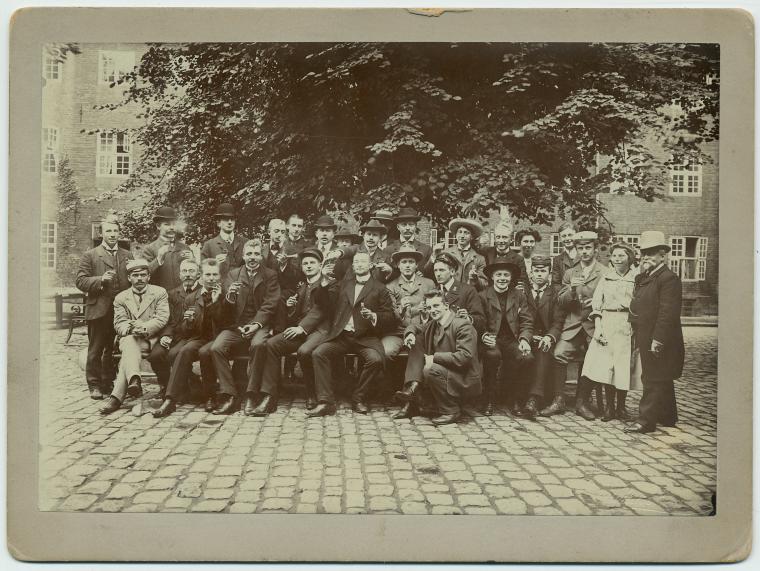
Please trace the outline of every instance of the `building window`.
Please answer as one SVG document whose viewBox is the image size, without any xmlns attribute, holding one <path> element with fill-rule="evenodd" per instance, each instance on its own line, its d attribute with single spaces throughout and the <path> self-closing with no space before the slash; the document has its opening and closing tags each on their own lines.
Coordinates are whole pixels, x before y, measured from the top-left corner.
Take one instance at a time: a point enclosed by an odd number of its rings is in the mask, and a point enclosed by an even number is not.
<svg viewBox="0 0 760 571">
<path fill-rule="evenodd" d="M 42 128 L 42 149 L 43 153 L 42 160 L 42 168 L 43 172 L 52 173 L 57 173 L 57 165 L 59 145 L 58 129 L 53 127 Z"/>
<path fill-rule="evenodd" d="M 456 239 L 455 234 L 447 230 L 444 235 L 444 240 L 446 249 L 447 248 L 451 248 L 455 246 L 456 246 Z"/>
<path fill-rule="evenodd" d="M 670 194 L 681 196 L 701 196 L 702 192 L 702 166 L 692 159 L 679 161 L 671 167 L 670 174 Z"/>
<path fill-rule="evenodd" d="M 434 228 L 430 230 L 429 240 L 429 244 L 432 248 L 435 244 L 437 244 L 438 238 L 438 230 Z"/>
<path fill-rule="evenodd" d="M 41 263 L 43 268 L 48 269 L 55 269 L 56 265 L 56 222 L 43 222 L 41 226 Z"/>
<path fill-rule="evenodd" d="M 91 236 L 92 240 L 103 237 L 102 236 L 102 227 L 101 223 L 97 222 L 99 223 L 92 223 L 91 226 Z"/>
<path fill-rule="evenodd" d="M 639 243 L 640 235 L 636 234 L 632 235 L 615 235 L 612 240 L 613 243 L 622 242 L 627 244 L 635 249 L 639 249 Z"/>
<path fill-rule="evenodd" d="M 550 233 L 550 256 L 554 257 L 558 255 L 562 252 L 562 245 L 560 241 L 559 233 Z"/>
<path fill-rule="evenodd" d="M 62 62 L 58 60 L 54 57 L 49 56 L 45 56 L 43 64 L 43 75 L 44 79 L 49 80 L 59 80 L 62 75 Z"/>
<path fill-rule="evenodd" d="M 97 159 L 98 163 L 98 176 L 126 176 L 130 174 L 131 161 L 130 160 L 130 144 L 128 132 L 101 132 L 98 137 L 98 155 Z"/>
<path fill-rule="evenodd" d="M 99 61 L 99 77 L 100 83 L 112 84 L 120 80 L 127 74 L 133 71 L 135 64 L 135 56 L 134 52 L 128 51 L 101 51 Z"/>
<path fill-rule="evenodd" d="M 671 252 L 670 250 L 669 263 L 670 269 L 680 277 L 684 281 L 704 281 L 706 276 L 707 246 L 708 241 L 706 237 L 683 236 L 672 236 L 670 240 Z"/>
</svg>

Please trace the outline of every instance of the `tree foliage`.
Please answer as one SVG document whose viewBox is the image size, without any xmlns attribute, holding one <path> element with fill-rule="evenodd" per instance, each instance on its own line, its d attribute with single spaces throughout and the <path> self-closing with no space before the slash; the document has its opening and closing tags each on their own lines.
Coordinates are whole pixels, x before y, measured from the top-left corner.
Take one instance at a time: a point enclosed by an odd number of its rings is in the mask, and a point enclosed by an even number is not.
<svg viewBox="0 0 760 571">
<path fill-rule="evenodd" d="M 69 164 L 68 158 L 64 156 L 59 161 L 57 165 L 57 175 L 55 188 L 57 199 L 57 250 L 58 268 L 76 268 L 76 262 L 81 254 L 77 240 L 76 235 L 81 204 L 81 197 L 74 177 L 74 173 Z"/>
<path fill-rule="evenodd" d="M 125 77 L 125 103 L 138 104 L 146 124 L 132 136 L 142 150 L 136 172 L 119 190 L 146 195 L 145 213 L 134 212 L 136 228 L 161 204 L 177 205 L 200 236 L 215 231 L 210 213 L 222 200 L 240 204 L 241 218 L 253 227 L 298 209 L 309 220 L 327 211 L 345 211 L 365 219 L 375 208 L 412 206 L 439 221 L 458 215 L 486 216 L 490 210 L 506 205 L 514 216 L 536 223 L 549 223 L 558 211 L 593 225 L 603 212 L 595 195 L 614 183 L 651 201 L 663 192 L 668 161 L 663 157 L 691 155 L 701 161 L 700 144 L 718 137 L 718 85 L 706 83 L 707 74 L 718 74 L 718 46 L 699 44 L 512 44 L 456 43 L 226 44 L 191 44 L 151 45 L 134 73 Z M 596 169 L 600 155 L 608 159 Z"/>
</svg>

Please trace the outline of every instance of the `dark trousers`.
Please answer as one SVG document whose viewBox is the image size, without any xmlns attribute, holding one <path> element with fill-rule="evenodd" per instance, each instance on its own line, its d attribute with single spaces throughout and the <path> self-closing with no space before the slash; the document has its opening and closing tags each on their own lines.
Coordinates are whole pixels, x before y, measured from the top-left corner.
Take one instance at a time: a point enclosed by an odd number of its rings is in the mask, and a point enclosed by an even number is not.
<svg viewBox="0 0 760 571">
<path fill-rule="evenodd" d="M 296 351 L 303 374 L 307 392 L 313 393 L 313 368 L 311 364 L 311 353 L 321 342 L 325 335 L 322 331 L 315 331 L 306 337 L 302 335 L 288 341 L 281 333 L 266 340 L 256 352 L 254 359 L 249 367 L 249 372 L 247 392 L 255 394 L 261 392 L 277 398 L 281 379 L 281 358 Z M 309 363 L 304 365 L 305 360 Z"/>
<path fill-rule="evenodd" d="M 156 375 L 158 385 L 165 389 L 168 385 L 170 373 L 170 365 L 171 361 L 170 354 L 178 344 L 171 345 L 169 349 L 164 348 L 159 342 L 156 342 L 147 358 L 153 371 Z M 184 341 L 177 342 L 183 344 Z"/>
<path fill-rule="evenodd" d="M 361 369 L 357 385 L 352 396 L 352 402 L 366 402 L 370 387 L 377 382 L 383 371 L 384 363 L 383 355 L 375 349 L 366 347 L 358 342 L 353 336 L 343 332 L 333 340 L 322 344 L 313 351 L 312 356 L 317 401 L 335 405 L 335 399 L 331 361 L 348 353 L 355 353 L 360 357 Z"/>
<path fill-rule="evenodd" d="M 557 363 L 553 357 L 551 350 L 545 352 L 538 348 L 538 344 L 536 342 L 532 347 L 533 361 L 528 370 L 530 381 L 528 395 L 543 398 L 550 399 L 561 395 L 565 380 L 563 375 L 558 375 L 558 368 L 564 374 L 566 374 L 566 367 Z M 561 383 L 558 387 L 557 380 L 558 376 L 562 376 Z"/>
<path fill-rule="evenodd" d="M 431 367 L 423 369 L 423 381 L 425 385 L 430 391 L 432 395 L 439 414 L 444 415 L 459 414 L 461 410 L 460 400 L 450 394 L 447 389 L 447 380 L 448 372 L 446 368 L 438 364 L 434 363 Z"/>
<path fill-rule="evenodd" d="M 115 335 L 113 323 L 114 318 L 113 307 L 107 314 L 99 318 L 87 321 L 88 343 L 88 350 L 85 371 L 88 388 L 98 387 L 106 393 L 110 392 L 116 373 L 112 354 Z"/>
<path fill-rule="evenodd" d="M 212 343 L 209 339 L 191 339 L 179 343 L 170 349 L 168 358 L 171 363 L 171 368 L 166 395 L 176 401 L 187 394 L 189 390 L 189 381 L 192 371 L 192 364 L 199 359 L 201 366 L 201 376 L 204 396 L 214 395 L 216 380 L 213 368 L 210 364 L 209 353 Z M 200 355 L 206 355 L 205 360 Z"/>
<path fill-rule="evenodd" d="M 643 394 L 639 404 L 639 422 L 644 425 L 654 427 L 658 424 L 666 426 L 675 426 L 678 420 L 676 399 L 673 380 L 642 373 Z"/>
<path fill-rule="evenodd" d="M 213 370 L 219 382 L 219 392 L 231 396 L 239 396 L 230 362 L 235 353 L 247 347 L 250 363 L 254 363 L 257 350 L 265 341 L 270 332 L 265 329 L 259 329 L 250 340 L 244 339 L 238 330 L 226 330 L 221 332 L 213 342 L 209 350 L 200 354 L 201 370 Z"/>
<path fill-rule="evenodd" d="M 490 400 L 494 399 L 498 380 L 502 382 L 506 393 L 507 403 L 512 403 L 524 400 L 527 390 L 524 373 L 524 368 L 534 360 L 532 355 L 523 356 L 518 347 L 518 339 L 497 338 L 495 347 L 485 348 L 482 353 L 484 370 L 483 374 L 484 392 L 486 399 Z"/>
</svg>

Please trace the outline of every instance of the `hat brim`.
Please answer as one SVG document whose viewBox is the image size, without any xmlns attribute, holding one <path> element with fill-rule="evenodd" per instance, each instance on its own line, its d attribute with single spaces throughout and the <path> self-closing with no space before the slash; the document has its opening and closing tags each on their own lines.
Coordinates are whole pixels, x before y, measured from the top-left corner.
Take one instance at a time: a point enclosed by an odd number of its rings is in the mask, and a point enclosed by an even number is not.
<svg viewBox="0 0 760 571">
<path fill-rule="evenodd" d="M 666 244 L 661 244 L 659 245 L 655 245 L 643 247 L 639 247 L 642 254 L 648 251 L 654 250 L 665 249 L 667 253 L 668 252 L 672 251 L 671 250 L 670 246 Z"/>
<path fill-rule="evenodd" d="M 223 213 L 216 213 L 215 212 L 214 217 L 235 218 L 235 219 L 238 217 L 237 214 Z"/>
<path fill-rule="evenodd" d="M 521 272 L 518 266 L 510 262 L 499 262 L 487 266 L 483 269 L 483 273 L 490 279 L 492 279 L 493 273 L 496 271 L 505 269 L 510 271 L 510 273 L 512 280 L 520 279 Z"/>
<path fill-rule="evenodd" d="M 418 222 L 421 218 L 420 216 L 406 215 L 402 215 L 392 219 L 396 222 L 409 221 Z"/>
<path fill-rule="evenodd" d="M 477 238 L 481 236 L 484 230 L 482 226 L 477 223 L 471 221 L 461 220 L 453 220 L 449 225 L 449 230 L 451 234 L 455 233 L 461 227 L 467 228 L 473 235 L 473 237 Z"/>
<path fill-rule="evenodd" d="M 391 258 L 392 262 L 397 263 L 401 259 L 406 257 L 407 258 L 411 257 L 415 259 L 418 264 L 423 260 L 424 256 L 421 252 L 417 251 L 408 251 L 400 252 L 398 251 L 391 254 Z"/>
<path fill-rule="evenodd" d="M 337 225 L 334 225 L 318 224 L 314 226 L 314 229 L 328 229 L 337 230 Z"/>
<path fill-rule="evenodd" d="M 375 226 L 366 225 L 360 227 L 359 230 L 360 233 L 363 233 L 367 231 L 374 231 L 387 234 L 389 230 L 385 227 L 379 228 L 381 227 Z"/>
</svg>

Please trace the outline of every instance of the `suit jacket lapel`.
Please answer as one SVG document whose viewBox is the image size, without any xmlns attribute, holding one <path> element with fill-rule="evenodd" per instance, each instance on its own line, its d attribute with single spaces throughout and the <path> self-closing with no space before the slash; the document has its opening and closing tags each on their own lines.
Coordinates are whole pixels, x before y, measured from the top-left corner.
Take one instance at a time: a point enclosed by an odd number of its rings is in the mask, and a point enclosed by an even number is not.
<svg viewBox="0 0 760 571">
<path fill-rule="evenodd" d="M 155 297 L 154 293 L 150 288 L 146 288 L 146 289 L 142 297 L 142 302 L 140 306 L 137 311 L 137 318 L 140 318 L 145 311 L 150 307 Z"/>
<path fill-rule="evenodd" d="M 130 289 L 126 290 L 128 293 L 125 297 L 125 303 L 130 311 L 132 316 L 135 318 L 139 317 L 139 309 L 137 306 L 134 292 L 131 287 Z"/>
<path fill-rule="evenodd" d="M 115 267 L 113 256 L 100 244 L 97 249 L 99 257 L 108 268 L 114 269 L 114 265 Z M 118 245 L 117 247 L 117 253 L 118 251 Z"/>
<path fill-rule="evenodd" d="M 370 292 L 373 288 L 375 286 L 371 277 L 366 283 L 358 295 L 354 304 L 355 305 L 359 304 Z"/>
</svg>

